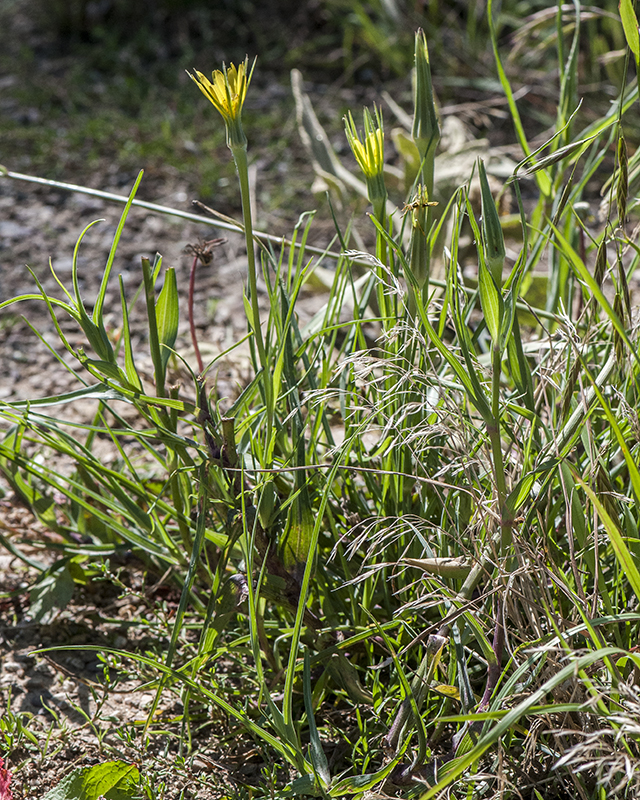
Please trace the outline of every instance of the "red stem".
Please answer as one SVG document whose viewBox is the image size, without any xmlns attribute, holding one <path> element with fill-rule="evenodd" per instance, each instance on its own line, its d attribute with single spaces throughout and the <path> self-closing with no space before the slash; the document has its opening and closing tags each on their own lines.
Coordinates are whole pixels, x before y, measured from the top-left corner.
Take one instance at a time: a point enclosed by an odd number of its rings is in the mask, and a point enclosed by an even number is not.
<svg viewBox="0 0 640 800">
<path fill-rule="evenodd" d="M 195 279 L 198 256 L 196 255 L 193 260 L 190 275 L 188 302 L 188 312 L 191 338 L 197 360 L 200 376 L 204 371 L 204 367 L 197 339 L 193 312 L 194 304 L 194 299 Z"/>
</svg>

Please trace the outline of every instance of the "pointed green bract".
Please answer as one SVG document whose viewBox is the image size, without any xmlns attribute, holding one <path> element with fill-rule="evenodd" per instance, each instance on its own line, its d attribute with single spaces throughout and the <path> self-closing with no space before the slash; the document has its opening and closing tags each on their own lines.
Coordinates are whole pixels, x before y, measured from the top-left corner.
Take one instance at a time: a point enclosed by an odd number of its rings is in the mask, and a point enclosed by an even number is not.
<svg viewBox="0 0 640 800">
<path fill-rule="evenodd" d="M 423 181 L 430 196 L 433 192 L 434 168 L 435 151 L 440 140 L 440 132 L 435 105 L 428 48 L 424 31 L 419 30 L 415 37 L 414 114 L 412 132 L 413 139 L 420 155 Z"/>
<path fill-rule="evenodd" d="M 505 248 L 504 237 L 497 208 L 492 195 L 483 160 L 478 160 L 478 166 L 481 190 L 483 243 L 486 263 L 495 283 L 499 289 L 502 285 L 502 274 L 505 258 Z"/>
</svg>

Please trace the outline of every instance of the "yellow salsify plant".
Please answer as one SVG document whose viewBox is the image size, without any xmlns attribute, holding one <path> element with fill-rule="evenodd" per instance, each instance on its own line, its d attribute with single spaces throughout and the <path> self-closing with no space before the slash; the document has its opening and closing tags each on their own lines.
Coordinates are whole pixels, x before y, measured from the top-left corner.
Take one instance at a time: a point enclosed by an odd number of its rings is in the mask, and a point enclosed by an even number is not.
<svg viewBox="0 0 640 800">
<path fill-rule="evenodd" d="M 248 172 L 247 149 L 247 141 L 242 125 L 242 110 L 255 63 L 249 68 L 248 58 L 236 67 L 233 63 L 227 68 L 224 64 L 222 70 L 214 70 L 211 81 L 201 72 L 194 70 L 195 75 L 188 73 L 200 90 L 222 116 L 225 124 L 227 144 L 231 150 L 239 180 L 248 263 L 248 278 L 251 310 L 250 323 L 256 343 L 260 365 L 262 369 L 264 393 L 267 416 L 266 447 L 265 452 L 269 453 L 273 418 L 273 390 L 269 379 L 268 358 L 265 343 L 262 333 L 257 290 L 257 276 Z"/>
<path fill-rule="evenodd" d="M 224 64 L 222 70 L 214 70 L 211 81 L 201 72 L 194 70 L 195 75 L 188 73 L 203 94 L 221 114 L 225 123 L 227 144 L 232 153 L 238 176 L 240 187 L 248 263 L 248 275 L 251 309 L 251 325 L 257 346 L 260 364 L 264 371 L 267 367 L 267 355 L 261 328 L 257 288 L 257 278 L 248 174 L 247 141 L 242 125 L 242 110 L 253 71 L 253 66 L 249 70 L 248 59 L 236 66 L 232 64 L 227 68 Z M 265 394 L 269 396 L 269 389 L 265 387 Z"/>
</svg>

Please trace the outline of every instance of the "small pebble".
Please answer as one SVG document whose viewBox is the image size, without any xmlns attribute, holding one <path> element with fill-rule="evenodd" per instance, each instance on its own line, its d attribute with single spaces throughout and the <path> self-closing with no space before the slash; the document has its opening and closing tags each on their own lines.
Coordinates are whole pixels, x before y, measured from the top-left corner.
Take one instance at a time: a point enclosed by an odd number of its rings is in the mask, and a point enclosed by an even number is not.
<svg viewBox="0 0 640 800">
<path fill-rule="evenodd" d="M 15 673 L 17 676 L 22 677 L 24 676 L 24 670 L 21 665 L 14 661 L 7 660 L 3 663 L 2 667 L 4 672 L 11 673 Z"/>
<path fill-rule="evenodd" d="M 140 708 L 146 707 L 152 703 L 154 699 L 154 695 L 148 694 L 144 694 L 140 699 L 138 704 Z"/>
</svg>

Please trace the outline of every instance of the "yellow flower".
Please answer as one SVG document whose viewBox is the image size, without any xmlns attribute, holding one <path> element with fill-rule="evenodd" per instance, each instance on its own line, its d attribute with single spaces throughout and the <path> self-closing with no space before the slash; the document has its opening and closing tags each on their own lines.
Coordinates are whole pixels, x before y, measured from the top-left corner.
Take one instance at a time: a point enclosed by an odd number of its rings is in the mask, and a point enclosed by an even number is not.
<svg viewBox="0 0 640 800">
<path fill-rule="evenodd" d="M 382 119 L 379 111 L 375 108 L 375 123 L 369 111 L 364 109 L 364 137 L 361 141 L 350 111 L 345 119 L 345 128 L 348 141 L 354 155 L 360 167 L 366 178 L 374 178 L 382 174 L 384 163 L 384 135 Z"/>
<path fill-rule="evenodd" d="M 195 76 L 188 73 L 201 91 L 223 117 L 227 130 L 227 140 L 230 147 L 237 145 L 243 146 L 247 143 L 241 126 L 241 114 L 253 68 L 249 72 L 247 59 L 237 67 L 232 64 L 227 68 L 223 64 L 223 70 L 214 70 L 211 81 L 198 70 L 194 70 Z"/>
<path fill-rule="evenodd" d="M 364 126 L 364 135 L 361 141 L 350 111 L 344 119 L 347 139 L 358 164 L 365 175 L 369 199 L 373 206 L 375 217 L 382 223 L 384 219 L 387 196 L 383 173 L 384 165 L 384 135 L 382 117 L 379 110 L 374 107 L 374 118 L 365 107 L 363 116 Z"/>
</svg>

